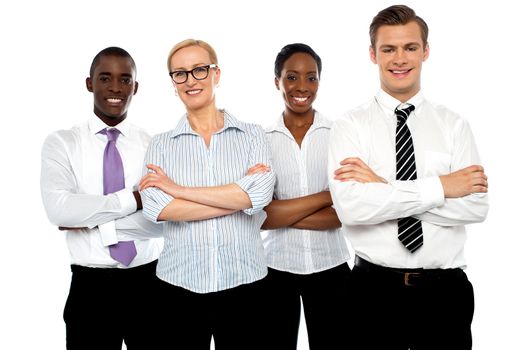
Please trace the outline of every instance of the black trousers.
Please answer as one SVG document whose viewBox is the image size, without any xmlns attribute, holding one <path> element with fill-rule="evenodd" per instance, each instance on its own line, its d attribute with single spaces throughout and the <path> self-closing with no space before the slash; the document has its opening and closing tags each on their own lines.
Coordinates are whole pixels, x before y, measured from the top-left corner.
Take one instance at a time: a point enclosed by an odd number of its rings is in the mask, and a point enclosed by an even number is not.
<svg viewBox="0 0 526 350">
<path fill-rule="evenodd" d="M 303 306 L 310 350 L 334 350 L 346 348 L 346 340 L 349 330 L 344 328 L 347 324 L 343 320 L 350 318 L 345 312 L 349 299 L 344 293 L 345 280 L 350 278 L 351 272 L 349 266 L 345 263 L 335 267 L 321 272 L 303 275 L 280 271 L 269 268 L 268 283 L 266 324 L 265 329 L 268 339 L 270 350 L 296 350 L 300 318 L 301 302 Z"/>
<path fill-rule="evenodd" d="M 120 350 L 124 340 L 128 350 L 147 350 L 156 349 L 156 340 L 158 319 L 157 292 L 160 282 L 155 274 L 157 260 L 148 264 L 128 269 L 100 268 L 90 268 L 76 265 L 72 265 L 72 277 L 70 290 L 64 311 L 64 318 L 66 326 L 66 341 L 68 350 Z"/>
<path fill-rule="evenodd" d="M 158 329 L 158 336 L 161 344 L 159 349 L 168 350 L 209 350 L 213 335 L 216 350 L 269 350 L 265 343 L 265 334 L 263 321 L 265 290 L 265 279 L 262 280 L 223 291 L 202 294 L 192 292 L 183 288 L 161 281 L 161 290 L 159 297 L 161 304 L 163 322 Z"/>
<path fill-rule="evenodd" d="M 353 300 L 350 311 L 352 327 L 349 349 L 430 350 L 454 350 L 472 349 L 471 326 L 474 309 L 474 296 L 472 286 L 464 272 L 458 269 L 425 277 L 385 271 L 354 266 L 347 294 Z"/>
</svg>

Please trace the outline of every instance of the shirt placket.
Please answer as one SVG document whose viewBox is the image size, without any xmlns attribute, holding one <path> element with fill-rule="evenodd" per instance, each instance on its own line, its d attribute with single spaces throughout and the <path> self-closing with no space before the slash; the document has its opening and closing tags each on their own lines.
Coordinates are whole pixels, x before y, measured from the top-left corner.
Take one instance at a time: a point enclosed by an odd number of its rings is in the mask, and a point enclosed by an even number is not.
<svg viewBox="0 0 526 350">
<path fill-rule="evenodd" d="M 222 288 L 219 284 L 219 271 L 220 270 L 218 249 L 220 244 L 219 237 L 217 233 L 218 225 L 218 218 L 213 218 L 208 221 L 208 231 L 209 241 L 213 243 L 210 249 L 210 259 L 209 263 L 210 273 L 210 286 L 215 286 L 215 290 L 219 290 Z M 215 170 L 214 172 L 215 167 L 217 135 L 212 135 L 210 141 L 209 147 L 205 148 L 205 152 L 207 161 L 207 186 L 210 187 L 217 185 Z"/>
<path fill-rule="evenodd" d="M 308 181 L 307 160 L 309 144 L 308 139 L 308 133 L 306 134 L 302 142 L 302 146 L 297 148 L 297 156 L 298 164 L 300 175 L 300 195 L 301 197 L 305 196 L 309 194 Z M 311 251 L 311 247 L 310 236 L 306 230 L 302 230 L 303 245 L 305 248 L 304 260 L 305 266 L 307 270 L 312 270 L 313 266 L 312 256 Z"/>
</svg>

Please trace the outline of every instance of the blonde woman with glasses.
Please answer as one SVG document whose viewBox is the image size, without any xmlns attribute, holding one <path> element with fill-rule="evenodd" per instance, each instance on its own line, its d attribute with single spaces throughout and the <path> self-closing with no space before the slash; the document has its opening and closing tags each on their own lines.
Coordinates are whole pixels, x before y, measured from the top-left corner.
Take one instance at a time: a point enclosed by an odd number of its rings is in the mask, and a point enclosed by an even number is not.
<svg viewBox="0 0 526 350">
<path fill-rule="evenodd" d="M 263 208 L 271 201 L 275 178 L 270 166 L 270 149 L 263 130 L 260 126 L 240 121 L 227 111 L 216 107 L 214 92 L 222 75 L 214 49 L 204 41 L 189 39 L 176 44 L 168 56 L 168 69 L 175 91 L 187 110 L 174 129 L 153 138 L 145 159 L 148 172 L 141 181 L 140 187 L 146 217 L 155 222 L 165 222 L 164 233 L 166 245 L 159 259 L 157 275 L 161 280 L 160 297 L 163 311 L 168 315 L 162 325 L 159 334 L 164 349 L 209 349 L 212 335 L 216 349 L 263 349 L 263 343 L 258 338 L 263 319 L 264 279 L 267 273 L 260 232 L 261 225 L 265 218 Z"/>
</svg>

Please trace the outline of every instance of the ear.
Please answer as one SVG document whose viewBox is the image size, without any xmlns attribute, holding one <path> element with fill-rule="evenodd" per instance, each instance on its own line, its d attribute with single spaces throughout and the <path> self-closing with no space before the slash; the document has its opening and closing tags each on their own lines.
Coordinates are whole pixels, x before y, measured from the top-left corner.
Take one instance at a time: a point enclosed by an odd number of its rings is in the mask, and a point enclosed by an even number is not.
<svg viewBox="0 0 526 350">
<path fill-rule="evenodd" d="M 279 82 L 278 78 L 276 78 L 274 79 L 275 85 L 277 90 L 280 90 L 279 83 Z"/>
<path fill-rule="evenodd" d="M 215 85 L 217 86 L 219 83 L 220 82 L 221 70 L 218 66 L 216 69 L 215 67 Z"/>
<path fill-rule="evenodd" d="M 87 90 L 90 92 L 93 92 L 93 87 L 92 80 L 89 76 L 85 81 Z"/>
<path fill-rule="evenodd" d="M 135 82 L 135 86 L 133 95 L 135 95 L 136 94 L 138 90 L 139 84 L 138 82 Z"/>
<path fill-rule="evenodd" d="M 371 45 L 369 48 L 369 50 L 370 60 L 375 64 L 377 64 L 375 48 L 374 49 Z"/>
<path fill-rule="evenodd" d="M 426 44 L 425 49 L 424 47 L 424 52 L 423 61 L 426 61 L 429 56 L 430 49 L 429 44 Z"/>
</svg>

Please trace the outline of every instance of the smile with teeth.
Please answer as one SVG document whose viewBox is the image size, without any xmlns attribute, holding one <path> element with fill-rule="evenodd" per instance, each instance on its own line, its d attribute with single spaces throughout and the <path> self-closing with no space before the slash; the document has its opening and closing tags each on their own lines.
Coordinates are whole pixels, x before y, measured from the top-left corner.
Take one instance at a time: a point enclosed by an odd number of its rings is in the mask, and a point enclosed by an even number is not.
<svg viewBox="0 0 526 350">
<path fill-rule="evenodd" d="M 295 102 L 299 103 L 303 103 L 307 101 L 308 99 L 308 97 L 292 97 Z"/>
<path fill-rule="evenodd" d="M 398 70 L 391 69 L 390 72 L 397 75 L 401 75 L 409 73 L 411 70 L 412 69 Z"/>
<path fill-rule="evenodd" d="M 116 104 L 121 103 L 123 99 L 119 98 L 108 98 L 106 99 L 109 103 L 114 104 Z"/>
<path fill-rule="evenodd" d="M 203 90 L 199 89 L 195 89 L 197 90 L 190 90 L 186 92 L 186 93 L 190 95 L 194 95 L 198 94 Z"/>
</svg>

